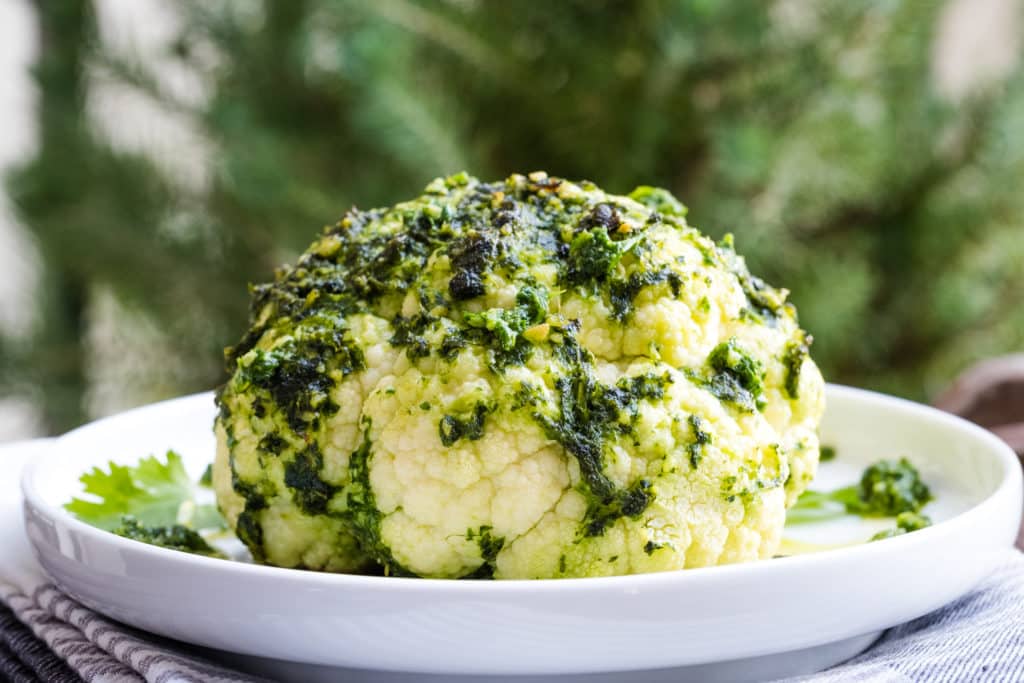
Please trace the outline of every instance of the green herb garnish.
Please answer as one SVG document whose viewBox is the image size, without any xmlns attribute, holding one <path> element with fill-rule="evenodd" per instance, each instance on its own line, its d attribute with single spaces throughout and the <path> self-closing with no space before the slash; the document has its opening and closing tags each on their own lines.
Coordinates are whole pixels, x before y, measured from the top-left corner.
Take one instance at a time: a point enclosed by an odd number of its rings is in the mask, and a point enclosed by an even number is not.
<svg viewBox="0 0 1024 683">
<path fill-rule="evenodd" d="M 156 545 L 211 556 L 220 555 L 199 536 L 198 530 L 222 529 L 226 526 L 215 505 L 197 503 L 197 490 L 207 478 L 205 474 L 199 483 L 192 482 L 185 470 L 181 457 L 175 451 L 168 451 L 164 462 L 155 456 L 144 457 L 135 466 L 125 466 L 110 462 L 107 470 L 97 467 L 79 477 L 87 497 L 75 497 L 63 507 L 79 519 L 91 525 L 126 537 Z"/>
<path fill-rule="evenodd" d="M 904 457 L 899 460 L 882 460 L 868 467 L 857 484 L 827 492 L 809 490 L 802 494 L 795 505 L 787 512 L 787 524 L 797 524 L 821 521 L 851 514 L 868 517 L 898 516 L 902 513 L 916 513 L 933 498 L 929 487 L 923 482 L 917 469 Z"/>
</svg>

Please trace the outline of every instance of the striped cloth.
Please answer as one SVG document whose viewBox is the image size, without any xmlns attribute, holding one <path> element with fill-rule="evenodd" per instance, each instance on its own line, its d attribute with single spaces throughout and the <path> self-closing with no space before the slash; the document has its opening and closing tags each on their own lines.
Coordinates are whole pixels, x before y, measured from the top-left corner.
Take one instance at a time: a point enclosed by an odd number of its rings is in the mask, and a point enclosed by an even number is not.
<svg viewBox="0 0 1024 683">
<path fill-rule="evenodd" d="M 0 603 L 0 678 L 4 677 L 16 683 L 29 683 L 33 681 L 47 681 L 51 683 L 74 683 L 82 679 L 42 641 L 36 638 L 29 628 L 22 623 L 6 605 Z"/>
<path fill-rule="evenodd" d="M 790 680 L 794 683 L 969 683 L 973 682 L 1018 683 L 1024 680 L 1024 554 L 1008 548 L 1004 562 L 971 593 L 939 610 L 889 630 L 866 652 L 845 663 L 824 672 Z"/>
<path fill-rule="evenodd" d="M 42 681 L 60 683 L 84 680 L 99 683 L 240 683 L 260 680 L 250 676 L 229 670 L 183 652 L 178 645 L 109 620 L 84 607 L 46 582 L 27 595 L 7 584 L 0 583 L 0 606 L 7 606 L 0 614 L 0 638 L 7 645 L 8 653 L 0 652 L 5 673 L 15 682 Z M 5 611 L 11 618 L 6 624 L 2 618 Z"/>
</svg>

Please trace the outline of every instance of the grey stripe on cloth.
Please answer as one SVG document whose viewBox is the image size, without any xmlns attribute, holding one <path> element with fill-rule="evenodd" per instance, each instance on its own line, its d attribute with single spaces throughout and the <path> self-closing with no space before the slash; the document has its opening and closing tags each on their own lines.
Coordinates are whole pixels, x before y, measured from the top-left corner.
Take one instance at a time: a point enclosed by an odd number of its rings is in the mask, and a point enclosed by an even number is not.
<svg viewBox="0 0 1024 683">
<path fill-rule="evenodd" d="M 176 644 L 135 630 L 101 616 L 83 606 L 63 593 L 53 585 L 45 584 L 33 592 L 32 601 L 58 620 L 76 628 L 92 643 L 107 653 L 115 661 L 138 673 L 149 683 L 252 683 L 261 679 L 225 668 L 181 652 Z"/>
<path fill-rule="evenodd" d="M 0 601 L 6 602 L 15 615 L 23 622 L 79 675 L 89 683 L 249 683 L 260 679 L 230 670 L 180 652 L 176 644 L 135 630 L 107 619 L 86 608 L 64 594 L 54 586 L 46 584 L 36 589 L 30 597 L 0 583 Z"/>
<path fill-rule="evenodd" d="M 130 668 L 114 659 L 107 653 L 95 645 L 78 629 L 55 618 L 29 598 L 10 586 L 0 583 L 0 600 L 6 604 L 20 621 L 28 626 L 38 638 L 42 641 L 88 683 L 145 683 L 145 679 Z"/>
<path fill-rule="evenodd" d="M 25 665 L 15 653 L 9 649 L 5 642 L 0 641 L 0 683 L 39 683 L 40 680 L 27 665 Z"/>
<path fill-rule="evenodd" d="M 1007 560 L 972 592 L 947 606 L 910 622 L 890 629 L 866 652 L 845 663 L 821 673 L 792 680 L 808 683 L 897 683 L 926 681 L 930 683 L 1017 683 L 1024 680 L 1024 555 L 1016 551 L 1008 551 Z"/>
<path fill-rule="evenodd" d="M 49 683 L 81 683 L 82 679 L 69 668 L 65 661 L 60 658 L 42 641 L 37 638 L 27 626 L 20 622 L 8 608 L 0 602 L 0 642 L 29 669 L 40 679 Z"/>
</svg>

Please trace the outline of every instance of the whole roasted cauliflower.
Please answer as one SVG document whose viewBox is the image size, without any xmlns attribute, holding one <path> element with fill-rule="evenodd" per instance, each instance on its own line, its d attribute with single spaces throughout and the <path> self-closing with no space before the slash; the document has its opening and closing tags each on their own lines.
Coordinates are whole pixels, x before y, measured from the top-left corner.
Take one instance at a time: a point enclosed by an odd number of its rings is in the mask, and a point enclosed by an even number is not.
<svg viewBox="0 0 1024 683">
<path fill-rule="evenodd" d="M 487 184 L 463 173 L 431 182 L 422 196 L 390 208 L 350 212 L 269 284 L 254 287 L 250 330 L 227 354 L 231 377 L 219 393 L 214 483 L 220 509 L 257 561 L 282 566 L 341 572 L 379 571 L 398 576 L 525 578 L 580 577 L 672 570 L 767 558 L 776 553 L 787 510 L 815 474 L 824 384 L 784 290 L 774 289 L 750 274 L 728 237 L 718 245 L 685 223 L 685 208 L 666 191 L 642 186 L 627 196 L 608 195 L 596 186 L 533 173 Z"/>
</svg>

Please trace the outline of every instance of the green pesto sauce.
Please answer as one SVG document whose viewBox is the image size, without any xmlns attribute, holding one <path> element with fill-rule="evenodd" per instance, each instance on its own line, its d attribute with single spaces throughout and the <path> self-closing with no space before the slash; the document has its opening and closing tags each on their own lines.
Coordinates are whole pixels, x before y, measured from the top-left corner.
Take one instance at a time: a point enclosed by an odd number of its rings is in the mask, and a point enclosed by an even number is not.
<svg viewBox="0 0 1024 683">
<path fill-rule="evenodd" d="M 703 456 L 704 446 L 712 443 L 713 439 L 712 434 L 705 430 L 706 424 L 697 414 L 691 414 L 688 419 L 688 423 L 690 427 L 693 440 L 687 447 L 690 463 L 693 468 L 697 469 Z"/>
<path fill-rule="evenodd" d="M 917 512 L 927 503 L 933 499 L 930 489 L 921 478 L 917 469 L 904 457 L 897 460 L 881 460 L 865 470 L 857 488 L 859 503 L 858 513 L 885 516 L 892 516 L 907 512 Z"/>
<path fill-rule="evenodd" d="M 753 321 L 774 326 L 780 317 L 787 316 L 796 319 L 796 312 L 794 307 L 786 301 L 787 292 L 772 287 L 759 278 L 750 273 L 742 259 L 735 252 L 733 235 L 727 234 L 719 244 L 717 253 L 737 278 L 748 303 L 745 316 Z"/>
<path fill-rule="evenodd" d="M 643 551 L 649 556 L 651 555 L 659 549 L 663 548 L 664 544 L 660 543 L 656 543 L 652 541 L 648 541 L 644 546 Z"/>
<path fill-rule="evenodd" d="M 884 530 L 871 537 L 870 541 L 875 541 L 902 535 L 928 527 L 932 524 L 931 519 L 916 512 L 903 512 L 896 516 L 896 527 Z"/>
<path fill-rule="evenodd" d="M 624 244 L 611 240 L 606 227 L 598 227 L 580 232 L 573 240 L 570 245 L 566 267 L 562 277 L 563 282 L 569 285 L 589 288 L 596 291 L 601 284 L 605 283 L 631 243 Z"/>
<path fill-rule="evenodd" d="M 225 558 L 223 554 L 214 548 L 196 531 L 182 525 L 175 525 L 167 527 L 152 527 L 143 525 L 133 516 L 127 515 L 122 518 L 121 524 L 112 532 L 120 536 L 152 545 L 209 557 Z"/>
<path fill-rule="evenodd" d="M 537 266 L 553 267 L 558 287 L 601 298 L 612 312 L 613 324 L 626 324 L 639 294 L 649 287 L 663 287 L 664 296 L 679 297 L 686 287 L 681 274 L 656 261 L 657 247 L 647 231 L 658 224 L 686 232 L 685 208 L 665 190 L 643 186 L 629 196 L 647 209 L 637 222 L 638 207 L 586 183 L 560 197 L 561 179 L 536 176 L 486 184 L 462 173 L 430 184 L 422 196 L 391 208 L 363 211 L 353 208 L 294 264 L 278 270 L 273 282 L 253 287 L 249 331 L 224 355 L 233 380 L 216 392 L 220 418 L 227 431 L 229 450 L 237 446 L 230 423 L 239 396 L 248 397 L 261 431 L 271 419 L 274 428 L 259 440 L 260 458 L 281 458 L 288 495 L 305 515 L 331 515 L 343 520 L 366 554 L 392 574 L 407 574 L 380 539 L 380 519 L 369 483 L 370 442 L 366 441 L 351 455 L 349 484 L 341 488 L 322 480 L 323 456 L 317 446 L 327 418 L 340 408 L 330 399 L 339 379 L 364 370 L 366 360 L 347 323 L 352 315 L 368 312 L 391 322 L 389 343 L 415 364 L 434 356 L 450 363 L 469 347 L 485 351 L 489 370 L 497 375 L 529 361 L 539 345 L 551 349 L 555 400 L 553 406 L 533 387 L 521 386 L 512 409 L 529 408 L 532 418 L 579 463 L 589 507 L 580 529 L 583 536 L 600 535 L 620 517 L 639 517 L 657 494 L 647 479 L 617 487 L 605 473 L 605 453 L 611 441 L 631 435 L 641 401 L 661 400 L 669 375 L 629 378 L 608 386 L 594 375 L 592 356 L 577 342 L 578 324 L 550 315 L 549 300 L 554 295 L 533 276 Z M 690 374 L 718 398 L 750 413 L 763 405 L 763 367 L 732 340 L 713 350 L 705 367 Z M 728 268 L 748 299 L 747 315 L 769 323 L 794 314 L 783 293 L 750 275 L 728 239 L 720 248 L 695 240 L 706 265 Z M 231 458 L 233 487 L 247 501 L 237 524 L 238 535 L 259 561 L 263 559 L 262 515 L 272 497 L 284 494 L 264 480 L 248 482 L 237 475 Z M 483 437 L 487 414 L 502 407 L 478 404 L 470 414 L 441 416 L 437 435 L 444 446 Z M 477 312 L 464 306 L 484 295 L 497 277 L 518 287 L 514 306 Z M 711 435 L 693 415 L 689 462 L 696 468 Z M 414 291 L 419 310 L 406 316 L 398 302 Z M 433 272 L 445 274 L 443 281 L 423 274 Z M 330 503 L 345 499 L 342 512 Z M 711 311 L 706 297 L 699 310 Z"/>
<path fill-rule="evenodd" d="M 364 436 L 362 444 L 351 456 L 349 462 L 350 483 L 346 489 L 346 510 L 342 516 L 349 524 L 354 535 L 363 551 L 381 567 L 386 575 L 395 576 L 417 576 L 396 561 L 391 551 L 381 539 L 381 523 L 383 517 L 377 505 L 370 481 L 370 461 L 372 457 L 372 445 L 369 439 L 369 425 L 364 425 Z"/>
<path fill-rule="evenodd" d="M 682 287 L 682 279 L 680 275 L 671 269 L 665 267 L 657 270 L 631 274 L 625 279 L 613 280 L 609 286 L 609 296 L 614 318 L 621 322 L 626 320 L 632 311 L 634 301 L 642 289 L 664 283 L 668 284 L 673 297 L 679 297 Z"/>
<path fill-rule="evenodd" d="M 788 343 L 783 358 L 783 364 L 786 370 L 786 375 L 784 387 L 789 398 L 794 399 L 799 398 L 800 374 L 805 361 L 809 355 L 809 348 L 813 340 L 811 336 L 805 334 L 801 331 L 798 339 Z"/>
<path fill-rule="evenodd" d="M 466 416 L 446 415 L 440 420 L 438 428 L 440 440 L 445 447 L 450 447 L 463 438 L 472 441 L 478 440 L 484 436 L 484 424 L 486 415 L 494 409 L 484 402 L 476 402 L 471 414 Z"/>
<path fill-rule="evenodd" d="M 741 347 L 735 337 L 715 347 L 708 356 L 707 363 L 712 375 L 704 379 L 704 384 L 713 395 L 725 402 L 732 404 L 742 411 L 749 412 L 762 409 L 765 405 L 764 392 L 764 366 Z"/>
<path fill-rule="evenodd" d="M 880 460 L 865 469 L 858 483 L 826 492 L 806 490 L 787 514 L 787 524 L 795 524 L 819 521 L 847 514 L 869 517 L 898 517 L 904 515 L 917 515 L 925 505 L 934 499 L 930 489 L 921 478 L 917 469 L 905 457 L 898 460 Z M 905 524 L 909 524 L 915 517 L 905 517 Z M 830 450 L 835 451 L 826 446 L 822 448 L 823 455 Z"/>
<path fill-rule="evenodd" d="M 672 380 L 669 375 L 646 375 L 624 378 L 611 387 L 599 381 L 594 374 L 592 355 L 577 342 L 575 326 L 569 325 L 558 329 L 560 355 L 566 370 L 555 382 L 558 395 L 557 413 L 553 416 L 536 409 L 532 415 L 548 436 L 560 444 L 579 464 L 588 501 L 588 507 L 582 525 L 583 536 L 600 536 L 610 525 L 623 516 L 634 518 L 639 517 L 654 498 L 655 492 L 649 480 L 639 480 L 625 488 L 617 487 L 604 472 L 604 452 L 608 441 L 616 436 L 631 433 L 641 401 L 661 399 L 664 395 L 664 386 Z M 527 392 L 527 387 L 521 387 L 520 392 Z M 530 402 L 528 394 L 522 400 Z"/>
<path fill-rule="evenodd" d="M 318 415 L 331 415 L 339 409 L 330 399 L 330 392 L 336 384 L 329 370 L 340 370 L 343 376 L 364 368 L 364 360 L 361 352 L 348 337 L 347 329 L 329 330 L 320 326 L 310 334 L 304 334 L 269 351 L 257 350 L 249 365 L 240 364 L 236 381 L 267 392 L 275 403 L 285 414 L 289 427 L 298 434 L 317 427 Z"/>
<path fill-rule="evenodd" d="M 505 545 L 505 537 L 493 535 L 493 527 L 484 525 L 475 530 L 468 529 L 466 535 L 467 540 L 476 542 L 478 546 L 482 563 L 475 571 L 463 578 L 469 579 L 489 579 L 493 577 L 497 555 Z"/>
<path fill-rule="evenodd" d="M 721 492 L 723 499 L 731 503 L 739 500 L 748 505 L 762 492 L 780 487 L 785 484 L 785 480 L 781 473 L 777 471 L 772 477 L 760 468 L 752 472 L 752 468 L 748 468 L 744 479 L 745 485 L 740 486 L 741 481 L 740 477 L 731 475 L 724 478 L 721 485 Z"/>
<path fill-rule="evenodd" d="M 498 352 L 513 352 L 522 340 L 520 336 L 528 327 L 541 323 L 546 319 L 548 312 L 548 294 L 546 288 L 539 286 L 525 286 L 517 292 L 516 307 L 508 309 L 495 308 L 479 313 L 464 313 L 464 321 L 469 329 L 463 331 L 463 338 L 489 347 Z"/>
<path fill-rule="evenodd" d="M 280 455 L 288 446 L 286 439 L 282 436 L 280 432 L 270 432 L 261 438 L 258 446 L 261 451 L 269 455 L 276 456 Z"/>
<path fill-rule="evenodd" d="M 304 450 L 296 453 L 292 460 L 286 463 L 284 470 L 284 481 L 291 491 L 296 506 L 304 513 L 311 516 L 324 515 L 327 511 L 329 502 L 339 492 L 340 488 L 323 481 L 320 475 L 323 465 L 323 457 L 315 441 Z"/>
</svg>

